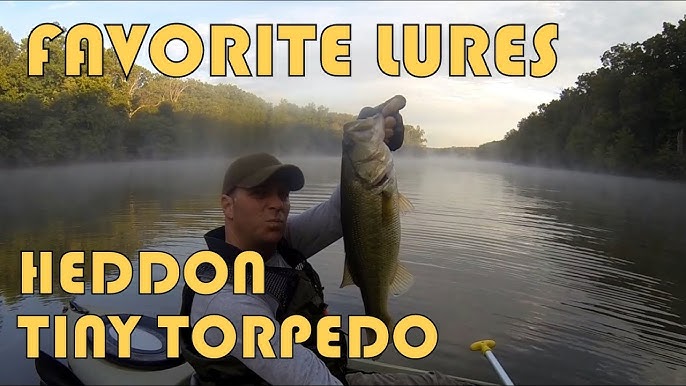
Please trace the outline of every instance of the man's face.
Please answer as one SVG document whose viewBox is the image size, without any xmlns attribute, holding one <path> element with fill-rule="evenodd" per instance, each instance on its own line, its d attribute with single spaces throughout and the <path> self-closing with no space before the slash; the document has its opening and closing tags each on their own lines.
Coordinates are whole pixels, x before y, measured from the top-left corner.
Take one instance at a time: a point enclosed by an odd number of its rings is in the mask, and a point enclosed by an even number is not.
<svg viewBox="0 0 686 386">
<path fill-rule="evenodd" d="M 233 223 L 234 230 L 240 238 L 251 243 L 260 244 L 268 244 L 277 243 L 283 236 L 286 224 L 286 220 L 290 210 L 289 190 L 286 184 L 277 180 L 269 180 L 263 185 L 250 189 L 238 188 L 229 196 L 223 196 L 222 201 L 225 217 Z"/>
</svg>

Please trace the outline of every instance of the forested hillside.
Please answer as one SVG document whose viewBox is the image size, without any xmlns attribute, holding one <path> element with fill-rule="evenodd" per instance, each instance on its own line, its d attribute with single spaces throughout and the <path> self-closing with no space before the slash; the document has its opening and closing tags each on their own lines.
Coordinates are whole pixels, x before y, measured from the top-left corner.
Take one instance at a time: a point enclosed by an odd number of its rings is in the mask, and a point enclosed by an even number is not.
<svg viewBox="0 0 686 386">
<path fill-rule="evenodd" d="M 354 118 L 354 112 L 338 113 L 312 103 L 301 107 L 285 100 L 274 104 L 230 84 L 214 85 L 191 79 L 172 79 L 136 65 L 127 80 L 111 49 L 105 52 L 105 77 L 64 77 L 64 35 L 49 43 L 50 59 L 43 78 L 27 78 L 26 37 L 18 42 L 0 26 L 0 166 L 6 167 L 79 162 L 220 155 L 253 150 L 339 155 L 342 124 Z M 686 129 L 686 18 L 676 24 L 664 23 L 662 32 L 641 42 L 616 44 L 602 55 L 599 69 L 579 76 L 575 85 L 562 91 L 559 98 L 544 104 L 522 120 L 501 140 L 482 145 L 473 152 L 468 149 L 427 149 L 424 129 L 407 124 L 406 143 L 401 151 L 410 154 L 453 154 L 518 163 L 616 173 L 682 178 L 686 177 L 686 158 L 677 143 L 680 131 Z"/>
<path fill-rule="evenodd" d="M 681 178 L 686 177 L 686 156 L 678 151 L 677 139 L 683 140 L 684 134 L 678 135 L 681 130 L 686 131 L 686 18 L 676 24 L 664 23 L 662 32 L 642 42 L 617 44 L 604 53 L 601 66 L 594 71 L 580 75 L 575 86 L 564 90 L 559 98 L 539 106 L 537 110 L 521 120 L 516 129 L 510 130 L 503 140 L 482 145 L 477 151 L 480 157 L 519 163 L 616 173 Z"/>
<path fill-rule="evenodd" d="M 27 38 L 18 42 L 5 30 L 0 27 L 0 166 L 7 167 L 111 160 L 173 158 L 216 155 L 226 156 L 238 151 L 262 150 L 286 153 L 340 154 L 341 129 L 344 123 L 356 117 L 352 114 L 332 112 L 328 108 L 311 103 L 305 106 L 298 106 L 284 99 L 276 106 L 231 84 L 213 85 L 191 79 L 168 78 L 136 65 L 127 80 L 112 50 L 106 50 L 104 59 L 105 77 L 66 77 L 64 69 L 64 34 L 46 44 L 51 55 L 43 77 L 27 77 Z M 407 134 L 404 148 L 423 147 L 426 141 L 422 129 L 406 124 Z"/>
</svg>

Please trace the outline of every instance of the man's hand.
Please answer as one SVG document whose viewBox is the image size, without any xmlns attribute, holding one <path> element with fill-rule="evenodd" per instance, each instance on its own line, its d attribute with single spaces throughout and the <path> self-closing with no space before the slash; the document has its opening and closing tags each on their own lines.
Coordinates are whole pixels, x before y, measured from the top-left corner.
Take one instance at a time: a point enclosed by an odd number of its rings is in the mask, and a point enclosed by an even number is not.
<svg viewBox="0 0 686 386">
<path fill-rule="evenodd" d="M 402 146 L 404 138 L 404 125 L 400 110 L 406 106 L 406 99 L 401 95 L 396 95 L 385 102 L 375 107 L 364 107 L 360 112 L 357 119 L 364 119 L 375 115 L 380 112 L 385 119 L 385 127 L 386 135 L 384 141 L 392 152 L 398 149 Z"/>
</svg>

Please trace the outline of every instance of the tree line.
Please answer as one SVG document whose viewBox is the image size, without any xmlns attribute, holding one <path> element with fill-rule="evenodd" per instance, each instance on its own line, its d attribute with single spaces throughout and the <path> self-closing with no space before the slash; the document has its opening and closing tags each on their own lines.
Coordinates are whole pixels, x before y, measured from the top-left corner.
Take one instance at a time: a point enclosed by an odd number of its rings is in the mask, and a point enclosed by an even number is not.
<svg viewBox="0 0 686 386">
<path fill-rule="evenodd" d="M 7 167 L 79 162 L 223 155 L 252 150 L 262 150 L 284 153 L 339 154 L 341 131 L 344 124 L 356 117 L 352 114 L 335 112 L 313 102 L 301 107 L 284 99 L 275 105 L 232 84 L 213 85 L 193 79 L 168 78 L 136 65 L 126 78 L 111 48 L 104 52 L 104 77 L 64 77 L 64 35 L 46 43 L 50 55 L 43 78 L 27 77 L 27 37 L 18 42 L 0 26 L 0 166 Z M 406 125 L 405 145 L 400 152 L 419 155 L 431 153 L 467 155 L 516 163 L 604 172 L 686 178 L 686 158 L 677 141 L 686 137 L 686 111 L 686 18 L 676 24 L 664 23 L 662 32 L 642 42 L 617 44 L 602 54 L 602 67 L 578 77 L 575 86 L 563 90 L 558 98 L 539 106 L 501 139 L 473 149 L 427 149 L 424 130 L 420 126 Z"/>
<path fill-rule="evenodd" d="M 517 163 L 621 174 L 641 175 L 670 178 L 686 178 L 686 156 L 683 152 L 686 123 L 686 18 L 675 24 L 664 22 L 662 32 L 641 42 L 616 44 L 601 56 L 602 66 L 591 72 L 579 75 L 574 86 L 563 90 L 558 98 L 539 106 L 537 110 L 518 122 L 517 127 L 506 134 L 503 140 L 481 145 L 475 153 L 480 157 Z"/>
<path fill-rule="evenodd" d="M 210 84 L 192 79 L 168 78 L 136 64 L 127 78 L 112 49 L 107 49 L 104 54 L 104 77 L 65 77 L 65 34 L 45 43 L 50 55 L 42 77 L 27 77 L 27 37 L 18 42 L 0 26 L 0 166 L 9 167 L 84 162 L 141 159 L 163 159 L 199 156 L 225 156 L 233 153 L 254 150 L 282 153 L 340 154 L 342 126 L 357 116 L 351 114 L 330 111 L 327 107 L 312 103 L 300 106 L 283 99 L 276 105 L 231 84 Z M 406 125 L 405 149 L 422 148 L 426 146 L 425 132 L 418 126 Z M 84 63 L 82 73 L 86 74 Z"/>
</svg>

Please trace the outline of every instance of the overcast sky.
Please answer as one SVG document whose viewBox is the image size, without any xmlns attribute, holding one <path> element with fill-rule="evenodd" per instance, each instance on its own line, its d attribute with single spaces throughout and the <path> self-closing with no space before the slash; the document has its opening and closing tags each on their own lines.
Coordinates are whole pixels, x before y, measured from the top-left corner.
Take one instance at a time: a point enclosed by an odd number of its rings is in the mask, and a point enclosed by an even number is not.
<svg viewBox="0 0 686 386">
<path fill-rule="evenodd" d="M 153 70 L 147 55 L 147 44 L 154 31 L 167 23 L 180 22 L 196 28 L 204 38 L 206 50 L 204 64 L 191 76 L 210 82 L 230 82 L 267 100 L 276 103 L 283 98 L 300 105 L 312 102 L 323 105 L 334 111 L 356 114 L 364 105 L 375 105 L 398 93 L 405 95 L 409 104 L 403 111 L 406 123 L 420 126 L 425 130 L 430 147 L 475 146 L 501 138 L 539 105 L 558 97 L 560 90 L 574 85 L 578 75 L 599 68 L 602 53 L 617 43 L 642 41 L 662 31 L 662 22 L 676 23 L 686 16 L 686 2 L 408 2 L 238 2 L 129 2 L 41 2 L 0 2 L 0 25 L 11 33 L 17 41 L 26 36 L 39 23 L 56 21 L 65 26 L 83 22 L 93 23 L 102 28 L 104 23 L 123 23 L 127 29 L 131 23 L 150 23 L 150 29 L 135 63 Z M 274 76 L 270 78 L 233 78 L 229 68 L 227 78 L 209 78 L 209 27 L 211 23 L 238 23 L 251 33 L 253 43 L 246 57 L 254 74 L 255 70 L 255 25 L 259 23 L 318 23 L 318 34 L 329 24 L 351 24 L 350 57 L 353 75 L 348 78 L 332 77 L 323 72 L 319 64 L 319 42 L 306 42 L 305 78 L 288 78 L 287 73 L 287 42 L 274 42 Z M 376 25 L 380 23 L 395 24 L 394 45 L 400 50 L 403 23 L 420 24 L 420 41 L 423 37 L 424 23 L 442 23 L 443 62 L 436 74 L 427 78 L 414 78 L 401 69 L 401 77 L 388 77 L 379 70 L 376 60 Z M 527 77 L 506 78 L 498 74 L 493 61 L 493 39 L 498 27 L 514 23 L 526 24 L 525 60 L 537 59 L 531 44 L 535 30 L 545 23 L 559 23 L 559 39 L 552 43 L 559 61 L 553 73 L 542 79 Z M 493 76 L 489 78 L 474 78 L 469 71 L 465 78 L 448 77 L 448 27 L 450 23 L 478 24 L 489 33 L 491 44 L 486 55 L 487 64 Z M 185 55 L 185 45 L 173 42 L 168 47 L 169 57 L 179 59 Z"/>
</svg>

